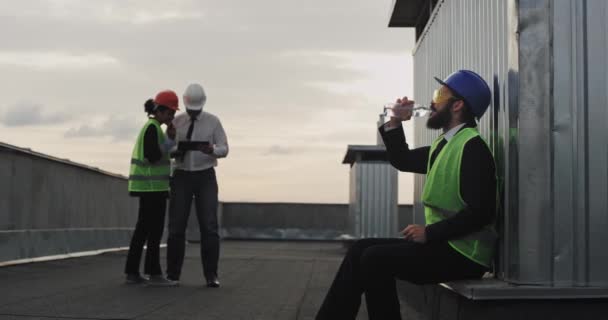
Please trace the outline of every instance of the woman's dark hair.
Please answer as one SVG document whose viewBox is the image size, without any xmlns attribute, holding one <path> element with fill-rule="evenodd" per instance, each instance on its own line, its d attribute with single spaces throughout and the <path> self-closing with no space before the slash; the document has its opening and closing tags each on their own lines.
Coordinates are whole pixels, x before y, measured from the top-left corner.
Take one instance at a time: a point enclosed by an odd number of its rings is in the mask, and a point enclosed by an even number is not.
<svg viewBox="0 0 608 320">
<path fill-rule="evenodd" d="M 144 107 L 145 111 L 149 116 L 154 114 L 156 111 L 162 112 L 169 109 L 168 107 L 161 105 L 159 105 L 157 106 L 153 99 L 149 99 L 145 102 Z"/>
</svg>

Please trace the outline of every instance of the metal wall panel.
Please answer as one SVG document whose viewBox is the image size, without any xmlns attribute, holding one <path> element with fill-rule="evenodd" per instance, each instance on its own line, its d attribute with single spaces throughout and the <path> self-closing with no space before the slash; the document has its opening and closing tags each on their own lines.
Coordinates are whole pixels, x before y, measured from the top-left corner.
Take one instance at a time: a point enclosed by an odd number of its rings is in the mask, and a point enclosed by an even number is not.
<svg viewBox="0 0 608 320">
<path fill-rule="evenodd" d="M 586 253 L 587 268 L 589 272 L 588 279 L 590 284 L 608 286 L 608 251 L 606 247 L 608 240 L 608 137 L 606 131 L 608 120 L 608 4 L 605 0 L 587 0 L 583 9 L 583 20 L 585 51 L 581 53 L 584 57 L 584 86 L 577 87 L 577 92 L 585 95 L 587 112 L 586 117 L 586 125 L 579 130 L 586 130 L 586 139 L 579 139 L 579 148 L 584 152 L 576 153 L 579 157 L 579 161 L 585 161 L 587 166 L 578 170 L 582 176 L 588 179 L 585 184 L 579 183 L 577 190 L 577 198 L 579 202 L 576 209 L 587 213 L 586 220 L 578 220 L 579 229 L 584 228 L 587 239 L 581 237 L 577 238 L 577 247 L 586 242 L 590 243 L 587 250 L 579 253 L 582 257 Z M 582 274 L 585 269 L 578 268 Z M 583 184 L 587 188 L 579 188 Z"/>
<path fill-rule="evenodd" d="M 560 286 L 608 286 L 608 253 L 604 245 L 608 240 L 608 136 L 606 131 L 608 96 L 608 2 L 601 0 L 492 0 L 446 0 L 440 2 L 417 45 L 414 55 L 415 88 L 414 97 L 423 103 L 437 86 L 432 76 L 444 77 L 456 69 L 474 69 L 491 85 L 494 98 L 490 109 L 482 119 L 479 128 L 494 153 L 503 194 L 503 211 L 497 223 L 501 234 L 499 265 L 499 276 L 514 283 Z M 439 133 L 426 130 L 423 118 L 415 121 L 415 146 L 428 145 Z M 420 199 L 424 176 L 415 178 L 415 199 Z M 415 202 L 415 221 L 422 219 L 420 202 Z"/>
<path fill-rule="evenodd" d="M 518 12 L 519 18 L 519 106 L 518 123 L 519 151 L 521 156 L 519 160 L 518 210 L 514 213 L 517 217 L 516 233 L 511 236 L 518 238 L 518 245 L 509 258 L 516 264 L 509 276 L 509 280 L 520 283 L 537 284 L 551 284 L 551 272 L 552 232 L 553 219 L 551 201 L 551 133 L 550 128 L 551 112 L 550 108 L 551 94 L 551 54 L 550 1 L 520 0 Z"/>
<path fill-rule="evenodd" d="M 608 104 L 607 91 L 608 25 L 606 21 L 608 8 L 606 1 L 582 1 L 560 0 L 553 3 L 553 56 L 554 60 L 552 126 L 553 153 L 552 157 L 553 171 L 552 183 L 554 215 L 553 282 L 561 286 L 608 285 L 608 252 L 605 248 L 608 238 L 608 184 L 608 146 L 605 128 L 608 115 L 606 108 Z"/>
<path fill-rule="evenodd" d="M 397 237 L 399 229 L 398 221 L 397 190 L 397 171 L 390 164 L 383 162 L 355 162 L 351 169 L 350 175 L 351 191 L 349 211 L 349 216 L 351 228 L 354 236 L 358 238 L 375 237 Z"/>
</svg>

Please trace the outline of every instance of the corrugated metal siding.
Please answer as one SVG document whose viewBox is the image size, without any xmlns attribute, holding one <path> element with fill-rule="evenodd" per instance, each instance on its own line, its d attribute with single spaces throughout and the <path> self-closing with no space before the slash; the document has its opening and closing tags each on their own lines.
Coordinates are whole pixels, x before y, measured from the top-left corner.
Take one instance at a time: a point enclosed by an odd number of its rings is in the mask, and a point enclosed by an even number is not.
<svg viewBox="0 0 608 320">
<path fill-rule="evenodd" d="M 350 180 L 350 198 L 349 217 L 354 235 L 359 238 L 372 237 L 397 237 L 399 229 L 397 223 L 397 171 L 390 164 L 382 162 L 357 162 L 351 167 Z"/>
<path fill-rule="evenodd" d="M 414 97 L 424 103 L 437 86 L 432 76 L 444 77 L 458 69 L 472 69 L 482 75 L 492 88 L 494 97 L 491 108 L 480 123 L 480 130 L 494 153 L 504 192 L 504 213 L 497 224 L 502 231 L 499 275 L 511 282 L 560 286 L 608 286 L 608 252 L 605 248 L 608 238 L 608 139 L 605 128 L 608 118 L 608 58 L 608 3 L 602 0 L 492 0 L 447 0 L 440 3 L 418 44 L 414 56 L 415 82 Z M 440 133 L 426 130 L 423 118 L 415 121 L 415 146 L 427 145 Z M 420 199 L 424 176 L 415 178 L 415 199 Z M 422 220 L 421 205 L 418 200 L 415 204 L 415 220 Z"/>
</svg>

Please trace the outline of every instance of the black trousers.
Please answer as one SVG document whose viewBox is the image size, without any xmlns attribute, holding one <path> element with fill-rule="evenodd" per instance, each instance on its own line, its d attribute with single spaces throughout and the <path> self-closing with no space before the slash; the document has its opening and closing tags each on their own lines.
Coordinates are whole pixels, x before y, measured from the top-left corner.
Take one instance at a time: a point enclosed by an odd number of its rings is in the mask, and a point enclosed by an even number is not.
<svg viewBox="0 0 608 320">
<path fill-rule="evenodd" d="M 139 211 L 138 218 L 131 241 L 126 263 L 125 270 L 125 274 L 139 274 L 139 267 L 144 245 L 147 244 L 147 247 L 144 266 L 144 273 L 151 275 L 162 275 L 162 270 L 160 264 L 160 244 L 163 233 L 164 227 L 166 208 L 166 193 L 158 192 L 152 192 L 148 193 L 141 193 L 139 197 Z"/>
<path fill-rule="evenodd" d="M 470 260 L 454 250 L 447 243 L 427 244 L 420 244 L 402 239 L 388 239 L 370 238 L 360 240 L 354 243 L 347 252 L 323 303 L 316 317 L 317 320 L 336 319 L 347 320 L 356 318 L 361 302 L 361 295 L 365 293 L 368 314 L 370 320 L 386 320 L 401 319 L 399 302 L 396 287 L 395 279 L 406 280 L 417 284 L 436 283 L 460 279 L 479 278 L 484 274 L 486 268 Z"/>
<path fill-rule="evenodd" d="M 167 260 L 167 274 L 171 279 L 178 280 L 181 274 L 185 251 L 185 234 L 193 197 L 201 236 L 201 257 L 204 274 L 206 278 L 217 275 L 220 245 L 218 227 L 218 218 L 217 214 L 218 204 L 218 188 L 215 170 L 211 168 L 206 170 L 189 172 L 180 170 L 176 170 L 172 179 L 171 198 L 169 216 L 169 230 Z"/>
</svg>

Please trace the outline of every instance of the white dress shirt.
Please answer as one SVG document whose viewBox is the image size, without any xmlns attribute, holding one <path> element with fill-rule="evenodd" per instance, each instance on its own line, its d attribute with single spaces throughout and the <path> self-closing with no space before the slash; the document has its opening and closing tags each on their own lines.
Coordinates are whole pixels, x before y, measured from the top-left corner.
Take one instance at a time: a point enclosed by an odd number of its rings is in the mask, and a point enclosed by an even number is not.
<svg viewBox="0 0 608 320">
<path fill-rule="evenodd" d="M 195 171 L 205 170 L 217 166 L 217 159 L 226 157 L 229 149 L 226 134 L 218 117 L 212 114 L 203 111 L 195 120 L 192 135 L 190 141 L 208 141 L 214 148 L 213 154 L 206 154 L 200 151 L 188 151 L 182 161 L 178 160 L 174 161 L 173 168 L 178 170 Z M 187 141 L 187 133 L 191 122 L 190 115 L 185 112 L 175 117 L 173 123 L 176 129 L 176 143 L 183 141 Z"/>
<path fill-rule="evenodd" d="M 449 142 L 453 137 L 462 127 L 466 125 L 466 123 L 462 123 L 462 124 L 456 126 L 451 129 L 445 133 L 444 132 L 443 138 L 447 141 Z"/>
</svg>

